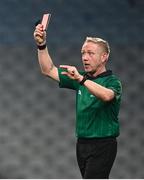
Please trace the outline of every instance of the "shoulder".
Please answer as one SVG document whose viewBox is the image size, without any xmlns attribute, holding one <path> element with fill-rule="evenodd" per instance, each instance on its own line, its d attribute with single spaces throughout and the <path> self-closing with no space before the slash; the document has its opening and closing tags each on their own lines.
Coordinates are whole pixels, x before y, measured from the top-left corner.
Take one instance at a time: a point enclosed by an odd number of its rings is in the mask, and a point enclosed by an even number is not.
<svg viewBox="0 0 144 180">
<path fill-rule="evenodd" d="M 109 75 L 111 76 L 107 76 L 107 83 L 113 83 L 111 82 L 115 83 L 113 82 L 121 84 L 121 80 L 120 79 L 117 75 L 113 74 Z"/>
<path fill-rule="evenodd" d="M 122 84 L 118 76 L 117 76 L 113 74 L 109 76 L 107 80 L 107 84 L 106 87 L 111 89 L 115 91 L 117 94 L 121 94 L 122 92 Z"/>
</svg>

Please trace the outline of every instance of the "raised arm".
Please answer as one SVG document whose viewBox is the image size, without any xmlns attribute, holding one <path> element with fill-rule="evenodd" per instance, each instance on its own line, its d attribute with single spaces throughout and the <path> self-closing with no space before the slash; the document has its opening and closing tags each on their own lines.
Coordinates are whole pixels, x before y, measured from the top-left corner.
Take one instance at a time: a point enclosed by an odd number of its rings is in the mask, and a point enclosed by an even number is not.
<svg viewBox="0 0 144 180">
<path fill-rule="evenodd" d="M 42 24 L 38 24 L 35 29 L 34 34 L 34 38 L 36 43 L 38 47 L 38 60 L 40 65 L 41 71 L 44 75 L 48 76 L 53 79 L 59 82 L 58 68 L 54 65 L 52 60 L 49 54 L 48 49 L 46 45 L 46 31 L 43 30 L 43 28 Z M 39 39 L 40 37 L 42 41 L 40 43 Z"/>
</svg>

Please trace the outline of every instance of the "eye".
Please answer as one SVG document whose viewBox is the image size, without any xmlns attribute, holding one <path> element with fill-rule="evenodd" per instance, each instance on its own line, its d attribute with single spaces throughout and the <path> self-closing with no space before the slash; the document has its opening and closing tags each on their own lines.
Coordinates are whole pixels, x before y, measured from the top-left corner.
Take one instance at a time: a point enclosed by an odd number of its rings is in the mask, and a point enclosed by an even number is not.
<svg viewBox="0 0 144 180">
<path fill-rule="evenodd" d="M 91 56 L 95 54 L 95 53 L 91 51 L 87 53 L 90 55 Z"/>
</svg>

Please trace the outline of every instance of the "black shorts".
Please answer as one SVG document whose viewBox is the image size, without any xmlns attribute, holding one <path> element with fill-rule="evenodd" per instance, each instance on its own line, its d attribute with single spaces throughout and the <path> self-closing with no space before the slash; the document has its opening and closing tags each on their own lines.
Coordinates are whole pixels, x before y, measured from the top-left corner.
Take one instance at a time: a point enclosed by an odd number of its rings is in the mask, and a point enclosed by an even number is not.
<svg viewBox="0 0 144 180">
<path fill-rule="evenodd" d="M 117 150 L 117 141 L 115 137 L 111 137 L 109 138 L 89 138 L 91 139 L 83 138 L 79 138 L 77 141 L 76 154 L 77 152 L 77 159 L 81 174 L 83 179 L 108 179 L 114 161 L 116 156 Z"/>
</svg>

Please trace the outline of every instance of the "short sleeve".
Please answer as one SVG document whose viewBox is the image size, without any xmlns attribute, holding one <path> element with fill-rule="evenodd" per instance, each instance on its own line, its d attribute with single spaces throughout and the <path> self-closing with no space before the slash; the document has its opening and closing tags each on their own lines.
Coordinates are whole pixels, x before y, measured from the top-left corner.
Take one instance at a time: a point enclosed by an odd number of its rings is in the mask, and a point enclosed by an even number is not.
<svg viewBox="0 0 144 180">
<path fill-rule="evenodd" d="M 120 80 L 119 80 L 115 77 L 112 78 L 108 81 L 107 88 L 112 89 L 114 91 L 115 95 L 115 97 L 117 100 L 121 98 L 122 92 L 122 86 Z"/>
</svg>

